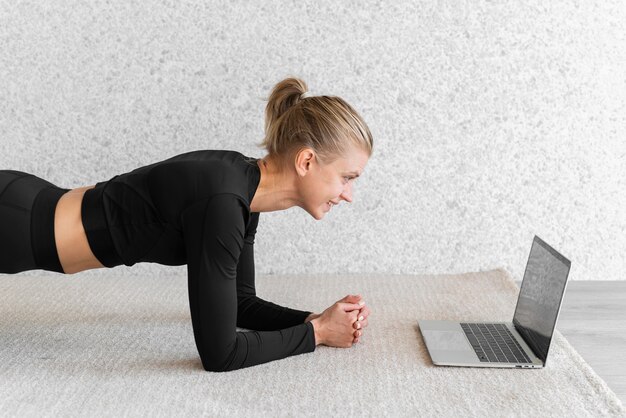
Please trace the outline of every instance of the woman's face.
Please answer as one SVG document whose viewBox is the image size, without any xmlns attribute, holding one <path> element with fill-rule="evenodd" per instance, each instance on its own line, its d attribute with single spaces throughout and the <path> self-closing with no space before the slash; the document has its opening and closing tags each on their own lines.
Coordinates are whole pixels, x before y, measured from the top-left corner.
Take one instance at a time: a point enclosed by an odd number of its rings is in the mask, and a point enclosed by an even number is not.
<svg viewBox="0 0 626 418">
<path fill-rule="evenodd" d="M 307 173 L 301 177 L 301 189 L 304 203 L 303 208 L 317 220 L 322 219 L 331 208 L 342 201 L 352 202 L 353 186 L 356 178 L 362 173 L 369 158 L 366 152 L 354 147 L 346 157 L 342 157 L 329 164 L 323 166 L 319 162 L 315 154 L 306 150 L 298 155 L 297 162 L 297 170 L 301 175 Z"/>
</svg>

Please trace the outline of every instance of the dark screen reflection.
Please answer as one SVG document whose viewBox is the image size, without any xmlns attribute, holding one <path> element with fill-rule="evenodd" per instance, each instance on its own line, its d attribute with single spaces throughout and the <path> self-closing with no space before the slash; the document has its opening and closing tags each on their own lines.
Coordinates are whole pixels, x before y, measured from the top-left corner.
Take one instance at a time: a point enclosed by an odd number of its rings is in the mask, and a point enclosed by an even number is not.
<svg viewBox="0 0 626 418">
<path fill-rule="evenodd" d="M 513 321 L 519 331 L 525 338 L 538 357 L 545 361 L 547 355 L 570 268 L 570 262 L 540 239 L 535 236 L 529 257 Z"/>
</svg>

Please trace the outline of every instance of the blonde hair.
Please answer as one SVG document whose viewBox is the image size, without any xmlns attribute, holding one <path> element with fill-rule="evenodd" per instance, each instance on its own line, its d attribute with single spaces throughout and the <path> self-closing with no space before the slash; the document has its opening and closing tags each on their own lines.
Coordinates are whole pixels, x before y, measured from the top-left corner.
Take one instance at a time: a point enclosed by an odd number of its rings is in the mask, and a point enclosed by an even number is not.
<svg viewBox="0 0 626 418">
<path fill-rule="evenodd" d="M 349 104 L 339 97 L 323 95 L 301 98 L 301 95 L 309 90 L 306 84 L 301 78 L 285 78 L 274 86 L 265 109 L 265 137 L 259 146 L 266 149 L 269 158 L 276 162 L 283 170 L 292 164 L 296 154 L 303 148 L 312 148 L 321 164 L 328 164 L 340 157 L 346 156 L 351 145 L 366 151 L 369 159 L 373 151 L 373 139 L 368 127 L 361 117 Z"/>
</svg>

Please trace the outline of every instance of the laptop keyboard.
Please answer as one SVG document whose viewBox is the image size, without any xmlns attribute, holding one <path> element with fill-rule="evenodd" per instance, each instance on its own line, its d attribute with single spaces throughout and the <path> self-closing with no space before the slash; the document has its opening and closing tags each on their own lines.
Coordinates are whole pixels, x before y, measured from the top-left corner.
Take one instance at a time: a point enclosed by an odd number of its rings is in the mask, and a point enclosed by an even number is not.
<svg viewBox="0 0 626 418">
<path fill-rule="evenodd" d="M 481 362 L 529 363 L 530 360 L 505 324 L 477 323 L 460 323 L 461 326 L 474 350 Z"/>
</svg>

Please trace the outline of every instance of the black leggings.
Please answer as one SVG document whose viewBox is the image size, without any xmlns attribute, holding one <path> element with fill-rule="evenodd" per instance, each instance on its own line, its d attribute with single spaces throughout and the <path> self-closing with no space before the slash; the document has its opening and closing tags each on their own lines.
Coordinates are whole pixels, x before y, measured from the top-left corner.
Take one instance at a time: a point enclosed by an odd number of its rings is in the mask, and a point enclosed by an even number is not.
<svg viewBox="0 0 626 418">
<path fill-rule="evenodd" d="M 0 273 L 7 273 L 11 274 L 29 270 L 39 269 L 64 273 L 58 257 L 54 233 L 54 215 L 56 204 L 62 195 L 71 189 L 61 188 L 32 174 L 14 170 L 0 170 Z"/>
</svg>

